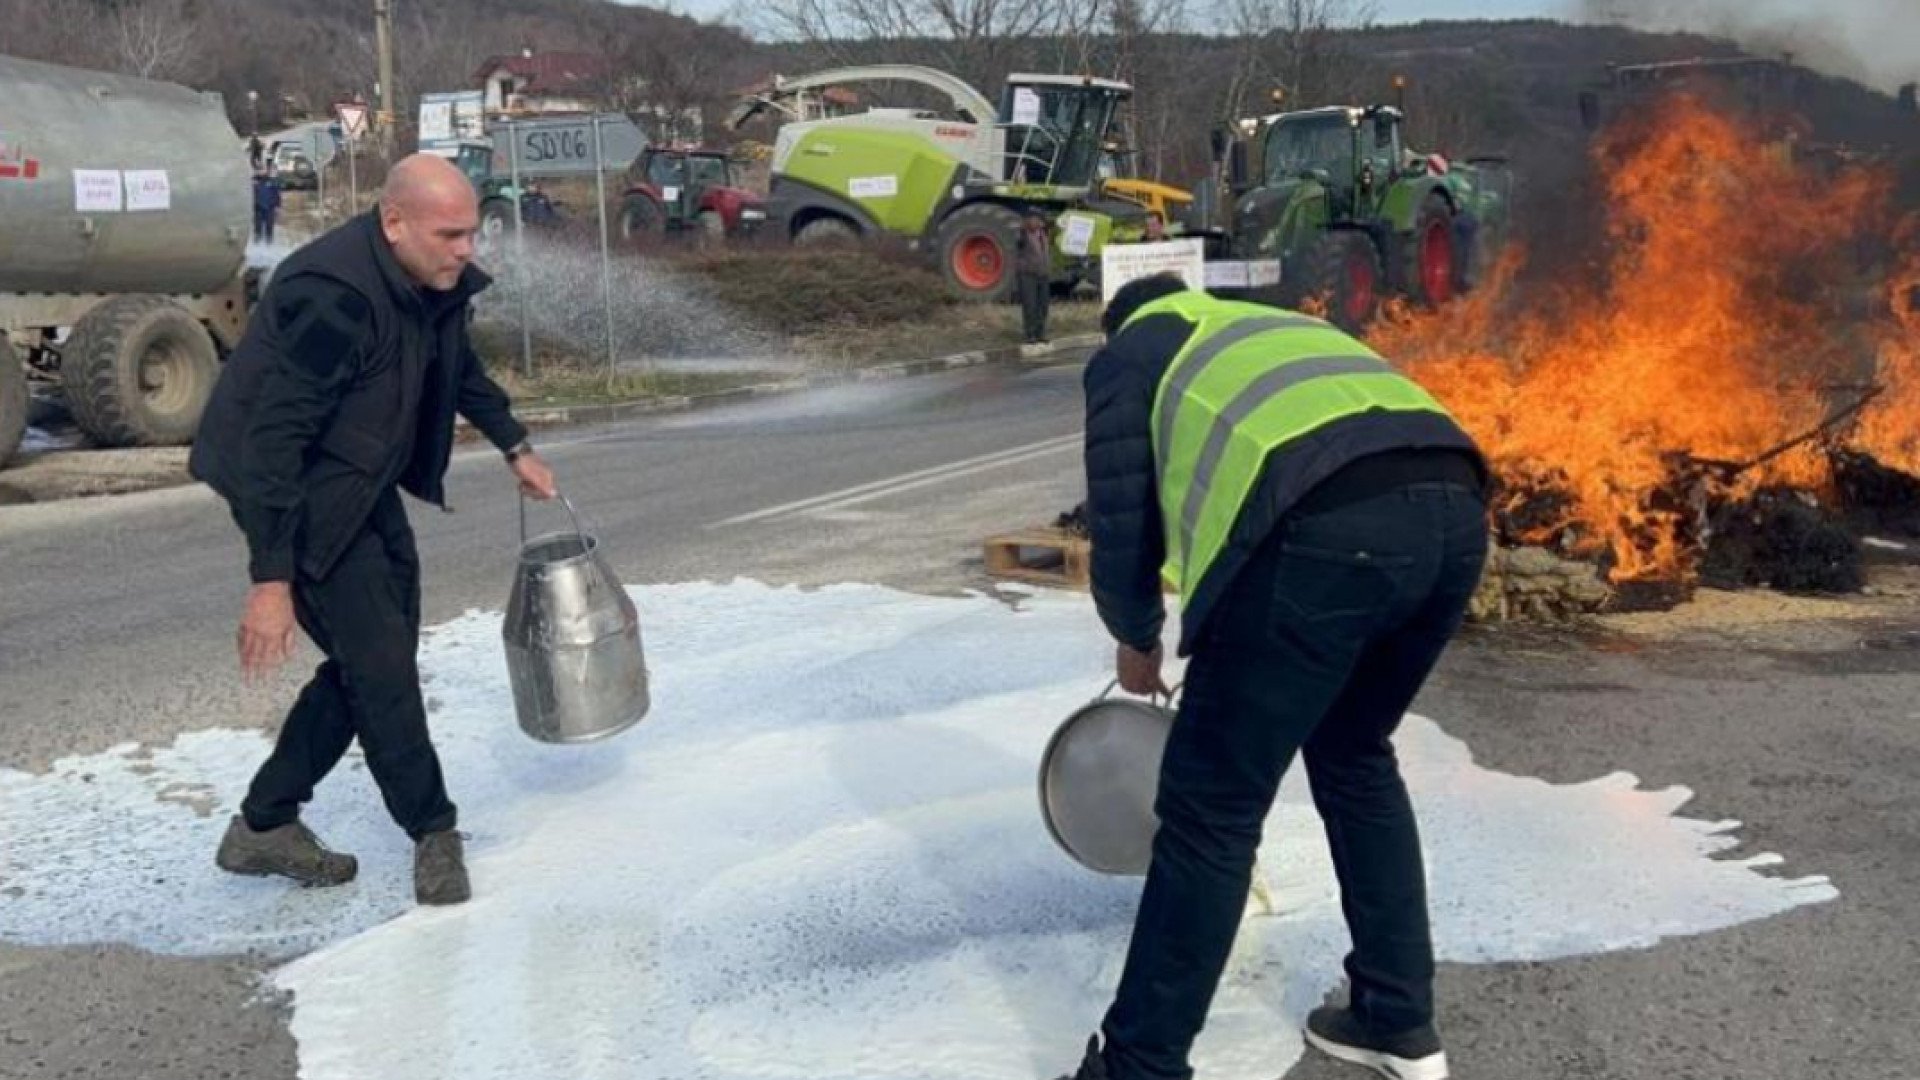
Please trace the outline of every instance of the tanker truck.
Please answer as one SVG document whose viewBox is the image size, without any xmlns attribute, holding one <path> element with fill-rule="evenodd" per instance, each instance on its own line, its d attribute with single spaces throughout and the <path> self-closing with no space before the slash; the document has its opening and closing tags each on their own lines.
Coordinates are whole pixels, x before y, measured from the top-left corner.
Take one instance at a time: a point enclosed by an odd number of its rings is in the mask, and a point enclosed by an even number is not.
<svg viewBox="0 0 1920 1080">
<path fill-rule="evenodd" d="M 239 341 L 251 299 L 252 275 L 244 265 L 251 224 L 250 170 L 220 96 L 175 85 L 0 56 L 0 267 L 0 327 L 9 355 L 0 355 L 0 465 L 18 448 L 26 423 L 29 378 L 57 383 L 76 422 L 97 445 L 116 446 L 181 444 L 191 440 L 225 354 Z"/>
</svg>

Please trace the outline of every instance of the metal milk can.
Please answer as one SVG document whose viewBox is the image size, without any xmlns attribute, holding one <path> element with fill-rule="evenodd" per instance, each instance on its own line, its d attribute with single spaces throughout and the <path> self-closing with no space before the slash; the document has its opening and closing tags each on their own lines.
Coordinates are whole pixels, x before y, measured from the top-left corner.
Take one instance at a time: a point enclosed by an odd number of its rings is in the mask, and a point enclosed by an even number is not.
<svg viewBox="0 0 1920 1080">
<path fill-rule="evenodd" d="M 636 607 L 599 552 L 596 538 L 586 533 L 571 502 L 560 497 L 573 521 L 573 531 L 547 534 L 528 540 L 526 529 L 526 499 L 520 503 L 520 553 L 502 630 L 518 723 L 531 738 L 550 743 L 586 742 L 613 736 L 643 719 L 651 704 Z"/>
</svg>

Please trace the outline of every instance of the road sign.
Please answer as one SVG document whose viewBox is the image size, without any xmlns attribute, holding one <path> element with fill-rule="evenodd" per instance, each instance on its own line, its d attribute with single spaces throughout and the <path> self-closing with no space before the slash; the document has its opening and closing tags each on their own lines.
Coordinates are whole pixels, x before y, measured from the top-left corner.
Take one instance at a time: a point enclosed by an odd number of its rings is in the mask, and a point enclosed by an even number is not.
<svg viewBox="0 0 1920 1080">
<path fill-rule="evenodd" d="M 1181 277 L 1190 288 L 1203 289 L 1206 282 L 1206 267 L 1202 240 L 1197 237 L 1160 242 L 1108 244 L 1102 248 L 1101 283 L 1104 303 L 1110 301 L 1121 286 L 1130 281 L 1162 273 L 1171 273 Z"/>
<path fill-rule="evenodd" d="M 355 102 L 341 102 L 335 104 L 334 111 L 340 122 L 344 136 L 350 140 L 357 140 L 366 132 L 369 109 L 366 104 Z"/>
<path fill-rule="evenodd" d="M 420 150 L 435 150 L 485 138 L 484 107 L 484 92 L 477 90 L 422 94 L 419 110 L 418 142 Z"/>
<path fill-rule="evenodd" d="M 597 119 L 600 126 L 601 170 L 615 172 L 624 170 L 637 158 L 646 145 L 644 133 L 625 115 L 614 113 L 597 116 L 557 116 L 495 124 L 495 133 L 507 132 L 518 146 L 519 172 L 533 176 L 593 175 L 596 170 L 594 125 Z"/>
</svg>

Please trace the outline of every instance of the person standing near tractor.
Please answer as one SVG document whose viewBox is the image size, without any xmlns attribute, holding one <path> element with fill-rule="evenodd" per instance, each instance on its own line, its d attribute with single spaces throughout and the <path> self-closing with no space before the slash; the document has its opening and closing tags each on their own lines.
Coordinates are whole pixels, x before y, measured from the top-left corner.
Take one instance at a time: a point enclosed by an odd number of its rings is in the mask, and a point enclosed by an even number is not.
<svg viewBox="0 0 1920 1080">
<path fill-rule="evenodd" d="M 253 239 L 269 245 L 273 243 L 275 225 L 281 202 L 281 190 L 279 182 L 268 167 L 262 165 L 256 168 L 253 180 Z"/>
<path fill-rule="evenodd" d="M 1022 309 L 1023 344 L 1043 344 L 1047 343 L 1046 326 L 1049 311 L 1052 269 L 1052 258 L 1048 219 L 1038 212 L 1030 212 L 1023 219 L 1015 256 L 1016 285 Z"/>
</svg>

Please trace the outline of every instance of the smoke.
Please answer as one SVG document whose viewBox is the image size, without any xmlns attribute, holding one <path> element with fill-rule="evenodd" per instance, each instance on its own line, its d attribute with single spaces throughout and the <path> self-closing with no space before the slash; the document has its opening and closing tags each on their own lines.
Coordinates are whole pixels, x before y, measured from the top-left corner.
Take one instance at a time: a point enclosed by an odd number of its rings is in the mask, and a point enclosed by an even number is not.
<svg viewBox="0 0 1920 1080">
<path fill-rule="evenodd" d="M 1730 38 L 1754 55 L 1793 54 L 1796 62 L 1828 75 L 1850 78 L 1890 94 L 1903 84 L 1920 78 L 1920 14 L 1914 0 L 1828 0 L 1815 6 L 1792 0 L 1578 0 L 1583 21 L 1613 23 L 1649 30 L 1699 32 Z"/>
</svg>

